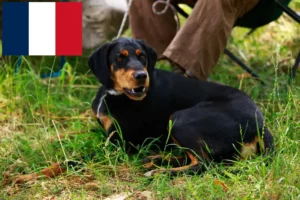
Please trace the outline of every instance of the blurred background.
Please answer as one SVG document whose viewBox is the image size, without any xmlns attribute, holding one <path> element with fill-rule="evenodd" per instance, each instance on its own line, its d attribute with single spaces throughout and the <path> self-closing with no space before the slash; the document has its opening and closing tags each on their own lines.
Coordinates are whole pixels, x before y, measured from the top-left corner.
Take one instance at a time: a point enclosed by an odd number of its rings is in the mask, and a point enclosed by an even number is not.
<svg viewBox="0 0 300 200">
<path fill-rule="evenodd" d="M 246 36 L 250 29 L 239 27 L 234 28 L 227 46 L 235 55 L 256 72 L 264 79 L 272 79 L 273 67 L 272 59 L 276 56 L 278 60 L 278 73 L 288 73 L 292 64 L 294 62 L 300 47 L 300 31 L 299 24 L 287 15 L 284 12 L 277 20 L 273 21 L 266 25 L 258 28 L 250 35 Z M 85 0 L 83 3 L 83 43 L 84 53 L 82 57 L 66 57 L 68 67 L 63 68 L 68 74 L 72 69 L 70 76 L 78 74 L 87 73 L 88 69 L 87 62 L 87 58 L 91 51 L 98 47 L 105 42 L 116 38 L 123 19 L 124 14 L 127 9 L 127 4 L 126 0 L 97 0 Z M 23 58 L 27 61 L 21 63 L 21 70 L 30 66 L 39 74 L 47 73 L 52 70 L 57 71 L 60 69 L 59 62 L 60 57 L 52 57 L 50 56 L 44 57 L 27 56 Z M 211 79 L 218 79 L 218 75 L 220 71 L 224 71 L 228 74 L 228 78 L 233 79 L 239 78 L 244 71 L 225 55 L 222 55 L 216 67 L 211 76 Z M 8 65 L 15 67 L 18 57 L 6 57 L 0 59 Z M 294 0 L 289 3 L 289 7 L 299 13 L 300 11 L 300 0 Z M 128 20 L 127 19 L 121 36 L 127 37 L 131 37 L 131 32 L 129 28 Z M 157 64 L 157 68 L 170 69 L 169 63 L 162 61 Z M 187 13 L 191 13 L 191 8 L 183 4 L 178 5 Z M 185 22 L 185 18 L 179 14 L 181 26 Z M 245 72 L 244 77 L 250 76 Z M 0 6 L 0 18 L 2 12 Z"/>
</svg>

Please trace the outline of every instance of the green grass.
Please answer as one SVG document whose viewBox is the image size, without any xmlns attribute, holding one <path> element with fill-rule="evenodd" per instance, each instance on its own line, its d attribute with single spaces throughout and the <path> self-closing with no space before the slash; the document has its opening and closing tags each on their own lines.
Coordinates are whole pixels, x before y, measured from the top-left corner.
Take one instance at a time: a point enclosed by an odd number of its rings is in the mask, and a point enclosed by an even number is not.
<svg viewBox="0 0 300 200">
<path fill-rule="evenodd" d="M 288 74 L 300 45 L 300 27 L 286 16 L 282 16 L 278 21 L 260 29 L 245 40 L 243 36 L 247 30 L 240 28 L 234 29 L 228 48 L 238 55 L 266 80 L 268 86 L 262 87 L 258 81 L 248 77 L 243 70 L 223 55 L 210 77 L 213 81 L 217 81 L 243 90 L 253 98 L 265 115 L 267 125 L 275 138 L 276 155 L 272 164 L 266 166 L 260 157 L 247 161 L 239 161 L 233 167 L 211 166 L 210 170 L 200 175 L 181 175 L 171 178 L 166 175 L 158 175 L 153 180 L 143 177 L 144 170 L 141 165 L 141 160 L 148 152 L 144 149 L 138 155 L 129 156 L 123 152 L 121 148 L 106 142 L 106 138 L 93 116 L 91 109 L 91 103 L 99 86 L 98 80 L 88 71 L 87 62 L 88 51 L 82 58 L 68 58 L 69 63 L 65 68 L 63 75 L 59 78 L 49 79 L 40 79 L 39 74 L 58 69 L 58 58 L 48 57 L 41 58 L 33 57 L 25 57 L 19 74 L 14 74 L 15 58 L 8 58 L 0 61 L 0 181 L 4 180 L 3 173 L 11 177 L 21 174 L 27 174 L 39 171 L 52 163 L 70 161 L 77 161 L 82 163 L 80 168 L 68 168 L 68 172 L 53 179 L 43 178 L 21 184 L 10 183 L 0 186 L 0 199 L 74 199 L 102 199 L 111 195 L 126 192 L 131 193 L 131 199 L 137 199 L 138 195 L 143 196 L 145 191 L 151 192 L 155 199 L 300 199 L 300 161 L 299 150 L 300 128 L 300 71 L 292 83 L 288 84 Z M 220 180 L 228 186 L 229 190 L 225 191 L 220 185 L 213 184 L 215 180 Z M 167 62 L 158 62 L 157 68 L 170 69 Z M 59 141 L 58 134 L 67 136 Z"/>
</svg>

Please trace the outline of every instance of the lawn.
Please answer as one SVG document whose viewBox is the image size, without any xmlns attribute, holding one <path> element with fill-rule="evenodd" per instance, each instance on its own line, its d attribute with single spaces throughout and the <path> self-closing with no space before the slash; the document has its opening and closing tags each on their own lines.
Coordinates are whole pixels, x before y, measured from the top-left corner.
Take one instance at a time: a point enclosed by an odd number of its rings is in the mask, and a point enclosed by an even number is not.
<svg viewBox="0 0 300 200">
<path fill-rule="evenodd" d="M 88 69 L 87 62 L 88 51 L 82 56 L 69 58 L 60 77 L 49 79 L 41 79 L 40 74 L 57 70 L 59 58 L 49 57 L 24 57 L 19 73 L 15 73 L 16 57 L 1 58 L 0 63 L 0 179 L 0 199 L 104 199 L 113 195 L 128 196 L 127 199 L 300 199 L 300 158 L 299 154 L 300 132 L 300 72 L 298 68 L 296 78 L 289 82 L 289 74 L 300 46 L 300 26 L 284 14 L 279 20 L 259 29 L 247 38 L 243 37 L 249 29 L 235 28 L 227 47 L 237 55 L 264 79 L 267 84 L 263 86 L 244 71 L 225 55 L 222 56 L 209 79 L 243 90 L 253 98 L 264 114 L 267 125 L 274 136 L 276 152 L 273 162 L 267 166 L 261 157 L 246 161 L 237 161 L 234 166 L 211 165 L 209 170 L 200 175 L 189 175 L 181 174 L 177 176 L 159 175 L 152 179 L 142 176 L 146 172 L 141 163 L 142 158 L 149 153 L 144 149 L 138 154 L 130 156 L 124 153 L 122 148 L 107 142 L 105 134 L 95 119 L 91 110 L 91 103 L 100 85 Z M 37 172 L 58 162 L 63 163 L 78 163 L 74 165 L 68 165 L 64 173 L 52 179 L 40 176 L 35 179 L 16 182 L 14 177 Z M 159 61 L 155 67 L 169 70 L 170 66 L 167 62 Z M 299 10 L 299 1 L 291 5 Z M 130 36 L 129 30 L 124 36 Z"/>
</svg>

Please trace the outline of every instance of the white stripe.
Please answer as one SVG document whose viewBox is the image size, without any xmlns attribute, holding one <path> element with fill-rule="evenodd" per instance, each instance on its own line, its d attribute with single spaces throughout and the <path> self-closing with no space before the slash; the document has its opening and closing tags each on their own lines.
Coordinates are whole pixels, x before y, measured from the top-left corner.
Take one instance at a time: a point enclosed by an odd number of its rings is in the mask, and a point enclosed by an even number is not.
<svg viewBox="0 0 300 200">
<path fill-rule="evenodd" d="M 29 55 L 55 55 L 55 26 L 55 2 L 30 2 L 29 5 Z"/>
<path fill-rule="evenodd" d="M 106 93 L 100 98 L 99 103 L 97 109 L 97 116 L 100 120 L 100 110 L 105 97 L 107 96 L 107 93 Z"/>
</svg>

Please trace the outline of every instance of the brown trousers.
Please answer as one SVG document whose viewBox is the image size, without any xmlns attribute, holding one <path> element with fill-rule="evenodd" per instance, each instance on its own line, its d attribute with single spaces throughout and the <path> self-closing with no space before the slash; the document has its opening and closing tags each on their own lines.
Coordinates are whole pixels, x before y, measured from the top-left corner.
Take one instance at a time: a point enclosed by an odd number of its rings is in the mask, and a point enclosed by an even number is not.
<svg viewBox="0 0 300 200">
<path fill-rule="evenodd" d="M 191 73 L 199 79 L 206 80 L 218 61 L 225 48 L 236 20 L 242 16 L 256 5 L 259 0 L 198 0 L 194 7 L 192 12 L 189 17 L 176 34 L 176 23 L 173 12 L 169 9 L 165 14 L 157 15 L 152 11 L 152 5 L 156 0 L 133 0 L 129 13 L 129 18 L 130 26 L 134 38 L 143 39 L 158 52 L 158 60 L 165 57 Z M 163 9 L 164 5 L 156 6 L 160 12 Z"/>
</svg>

